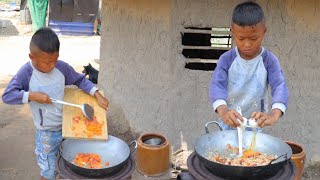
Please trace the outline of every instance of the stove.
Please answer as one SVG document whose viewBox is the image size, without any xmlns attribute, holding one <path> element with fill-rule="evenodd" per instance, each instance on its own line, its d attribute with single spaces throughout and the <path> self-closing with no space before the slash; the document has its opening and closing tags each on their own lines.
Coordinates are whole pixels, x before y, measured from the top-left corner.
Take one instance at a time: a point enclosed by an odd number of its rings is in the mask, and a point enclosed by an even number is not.
<svg viewBox="0 0 320 180">
<path fill-rule="evenodd" d="M 225 178 L 220 177 L 213 174 L 201 163 L 200 162 L 199 158 L 196 156 L 195 152 L 194 152 L 189 155 L 189 156 L 187 160 L 187 165 L 189 172 L 183 172 L 178 175 L 177 179 L 184 180 L 203 180 L 207 179 L 214 180 L 225 180 Z M 294 164 L 292 160 L 291 160 L 283 166 L 275 176 L 264 179 L 267 180 L 289 180 L 293 179 L 296 173 L 296 169 Z M 262 178 L 259 178 L 259 180 L 262 180 Z"/>
<path fill-rule="evenodd" d="M 124 179 L 131 179 L 131 176 L 135 170 L 136 167 L 134 159 L 131 155 L 127 162 L 127 165 L 126 165 L 118 172 L 110 176 L 104 177 L 95 177 L 95 179 L 115 180 Z M 57 179 L 90 179 L 90 178 L 79 175 L 71 170 L 66 164 L 63 159 L 60 155 L 58 155 L 57 162 L 57 167 L 56 169 L 58 173 Z"/>
</svg>

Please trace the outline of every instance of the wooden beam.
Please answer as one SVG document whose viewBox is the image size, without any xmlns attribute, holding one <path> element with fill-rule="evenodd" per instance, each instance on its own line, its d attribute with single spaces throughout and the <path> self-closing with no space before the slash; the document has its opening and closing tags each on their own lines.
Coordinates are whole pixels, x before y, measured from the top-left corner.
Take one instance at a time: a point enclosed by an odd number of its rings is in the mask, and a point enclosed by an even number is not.
<svg viewBox="0 0 320 180">
<path fill-rule="evenodd" d="M 206 50 L 210 49 L 221 50 L 229 50 L 232 48 L 223 47 L 219 47 L 205 46 L 183 46 L 183 49 L 195 49 Z"/>
<path fill-rule="evenodd" d="M 217 63 L 218 61 L 218 59 L 207 59 L 193 58 L 188 59 L 187 57 L 186 62 L 187 63 Z"/>
</svg>

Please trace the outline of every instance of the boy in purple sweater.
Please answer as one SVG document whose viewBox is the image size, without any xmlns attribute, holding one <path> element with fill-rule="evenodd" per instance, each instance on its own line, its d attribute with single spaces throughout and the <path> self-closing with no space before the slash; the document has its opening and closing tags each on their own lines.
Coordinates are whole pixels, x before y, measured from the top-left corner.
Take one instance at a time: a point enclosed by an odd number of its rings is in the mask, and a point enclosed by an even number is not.
<svg viewBox="0 0 320 180">
<path fill-rule="evenodd" d="M 260 127 L 270 126 L 275 124 L 285 112 L 288 104 L 289 91 L 277 57 L 268 50 L 262 47 L 261 44 L 267 29 L 266 27 L 264 14 L 262 8 L 255 2 L 248 1 L 237 5 L 233 11 L 231 29 L 234 40 L 236 44 L 236 47 L 223 54 L 219 59 L 218 63 L 211 80 L 209 94 L 214 110 L 220 117 L 220 123 L 223 129 L 232 129 L 240 125 L 237 119 L 243 120 L 242 116 L 235 110 L 238 106 L 241 107 L 243 117 L 249 118 L 250 117 L 255 119 Z M 271 112 L 268 114 L 268 104 L 267 87 L 269 83 L 271 89 L 272 101 Z"/>
<path fill-rule="evenodd" d="M 85 75 L 78 73 L 68 64 L 58 59 L 59 55 L 60 42 L 54 31 L 49 28 L 41 28 L 35 32 L 31 39 L 29 56 L 31 61 L 23 65 L 7 86 L 2 96 L 3 102 L 9 104 L 24 104 L 28 103 L 32 112 L 33 119 L 36 130 L 36 146 L 35 151 L 37 163 L 41 170 L 40 174 L 42 179 L 55 179 L 55 166 L 58 149 L 62 140 L 62 105 L 54 103 L 49 99 L 52 98 L 63 100 L 64 94 L 64 89 L 66 85 L 75 85 L 84 91 L 93 96 L 98 100 L 98 105 L 107 110 L 109 102 L 103 95 L 102 96 L 92 82 L 85 78 Z"/>
</svg>

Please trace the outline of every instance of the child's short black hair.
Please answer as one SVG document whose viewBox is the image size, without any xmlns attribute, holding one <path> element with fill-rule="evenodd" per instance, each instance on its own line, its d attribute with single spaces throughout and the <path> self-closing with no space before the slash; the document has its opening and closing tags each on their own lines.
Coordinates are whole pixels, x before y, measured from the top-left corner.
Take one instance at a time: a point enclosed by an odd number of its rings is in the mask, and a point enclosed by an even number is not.
<svg viewBox="0 0 320 180">
<path fill-rule="evenodd" d="M 247 1 L 239 4 L 236 6 L 233 12 L 232 19 L 232 23 L 236 24 L 240 26 L 252 26 L 257 24 L 260 22 L 264 22 L 265 18 L 264 17 L 264 13 L 261 7 L 256 3 L 251 1 Z"/>
<path fill-rule="evenodd" d="M 59 52 L 60 44 L 58 37 L 55 32 L 51 29 L 46 27 L 42 28 L 40 28 L 40 29 L 36 31 L 32 37 L 30 44 L 30 50 L 35 46 L 41 50 L 41 51 L 52 54 L 52 53 Z"/>
</svg>

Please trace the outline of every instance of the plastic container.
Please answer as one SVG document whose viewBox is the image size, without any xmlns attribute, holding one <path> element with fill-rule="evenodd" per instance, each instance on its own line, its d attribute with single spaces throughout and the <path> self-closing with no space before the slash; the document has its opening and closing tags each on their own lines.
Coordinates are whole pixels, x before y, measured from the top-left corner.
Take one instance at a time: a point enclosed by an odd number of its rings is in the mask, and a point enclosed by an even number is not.
<svg viewBox="0 0 320 180">
<path fill-rule="evenodd" d="M 94 35 L 94 30 L 93 23 L 89 23 L 71 22 L 67 22 L 59 21 L 49 20 L 48 25 L 50 28 L 54 30 L 57 34 L 61 35 L 65 35 L 82 36 L 90 36 Z"/>
</svg>

